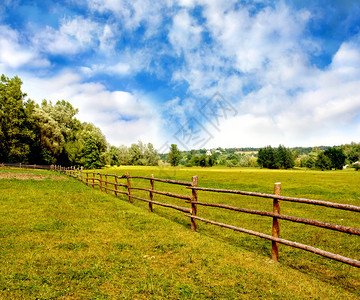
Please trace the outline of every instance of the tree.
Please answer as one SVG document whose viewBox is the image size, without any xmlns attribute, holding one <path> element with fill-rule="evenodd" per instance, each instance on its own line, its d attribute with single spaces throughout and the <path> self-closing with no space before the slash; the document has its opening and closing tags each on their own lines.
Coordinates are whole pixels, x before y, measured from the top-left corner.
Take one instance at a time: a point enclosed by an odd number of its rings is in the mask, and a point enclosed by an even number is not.
<svg viewBox="0 0 360 300">
<path fill-rule="evenodd" d="M 77 133 L 75 139 L 85 142 L 88 136 L 91 135 L 93 138 L 95 142 L 96 146 L 99 151 L 100 159 L 99 163 L 102 166 L 109 164 L 109 155 L 108 144 L 104 135 L 103 134 L 100 129 L 93 124 L 85 122 L 81 124 L 81 128 Z"/>
<path fill-rule="evenodd" d="M 315 167 L 323 171 L 324 170 L 330 170 L 332 164 L 330 158 L 327 156 L 326 156 L 324 152 L 320 152 L 317 157 L 316 161 L 315 162 Z"/>
<path fill-rule="evenodd" d="M 214 155 L 212 155 L 208 156 L 208 158 L 207 163 L 209 167 L 212 167 L 215 163 L 216 162 L 213 156 Z"/>
<path fill-rule="evenodd" d="M 78 113 L 78 109 L 76 109 L 68 102 L 64 100 L 58 101 L 53 105 L 51 101 L 43 100 L 41 105 L 41 109 L 46 113 L 54 120 L 56 121 L 63 136 L 66 141 L 73 140 L 77 131 L 80 129 L 81 125 L 80 121 L 73 117 Z"/>
<path fill-rule="evenodd" d="M 133 165 L 143 165 L 143 153 L 141 149 L 139 144 L 132 144 L 129 150 L 130 156 L 130 163 Z"/>
<path fill-rule="evenodd" d="M 111 146 L 110 149 L 109 153 L 110 163 L 111 166 L 117 165 L 118 166 L 120 165 L 119 158 L 119 148 L 115 147 L 116 146 Z"/>
<path fill-rule="evenodd" d="M 313 168 L 315 168 L 315 164 L 318 154 L 317 152 L 310 152 L 309 154 L 301 156 L 300 163 L 300 167 Z"/>
<path fill-rule="evenodd" d="M 33 114 L 35 120 L 37 125 L 35 130 L 39 139 L 39 144 L 41 149 L 45 155 L 42 158 L 45 162 L 51 164 L 56 162 L 56 158 L 60 155 L 63 150 L 65 143 L 65 139 L 61 131 L 59 123 L 55 120 L 52 117 L 49 113 L 43 110 L 39 107 L 35 107 Z"/>
<path fill-rule="evenodd" d="M 129 150 L 125 145 L 120 145 L 122 146 L 118 147 L 119 152 L 118 154 L 118 158 L 120 165 L 130 165 L 131 163 L 130 164 L 131 159 L 130 155 Z"/>
<path fill-rule="evenodd" d="M 239 160 L 239 166 L 244 167 L 248 167 L 252 166 L 253 162 L 253 161 L 252 157 L 248 154 L 241 154 Z"/>
<path fill-rule="evenodd" d="M 271 146 L 267 146 L 267 147 L 259 149 L 257 163 L 258 161 L 259 166 L 263 168 L 276 169 L 280 167 L 279 159 L 278 158 L 276 149 L 272 148 Z"/>
<path fill-rule="evenodd" d="M 279 146 L 276 151 L 277 151 L 277 156 L 280 167 L 286 169 L 293 168 L 295 165 L 295 158 L 292 152 L 289 148 L 284 147 L 283 145 L 279 145 Z"/>
<path fill-rule="evenodd" d="M 169 155 L 169 159 L 171 166 L 175 166 L 179 165 L 181 158 L 181 154 L 176 144 L 171 144 Z"/>
<path fill-rule="evenodd" d="M 360 159 L 360 143 L 351 142 L 350 144 L 341 145 L 341 148 L 346 156 L 347 162 L 351 164 L 354 163 Z"/>
<path fill-rule="evenodd" d="M 96 142 L 96 140 L 90 133 L 86 138 L 83 150 L 84 164 L 85 168 L 90 169 L 94 169 L 99 168 L 102 166 L 100 156 L 100 152 Z"/>
<path fill-rule="evenodd" d="M 157 152 L 152 143 L 148 143 L 144 148 L 144 155 L 145 165 L 151 166 L 155 166 L 158 165 L 159 156 L 158 156 Z"/>
<path fill-rule="evenodd" d="M 293 168 L 295 165 L 295 158 L 292 152 L 289 148 L 284 147 L 284 146 L 280 144 L 278 148 L 273 148 L 269 146 L 259 149 L 258 156 L 258 162 L 259 166 L 272 169 L 285 168 L 283 169 Z"/>
<path fill-rule="evenodd" d="M 324 153 L 331 161 L 331 168 L 334 168 L 338 170 L 341 170 L 345 164 L 345 161 L 346 157 L 342 149 L 341 148 L 331 147 L 324 151 Z"/>
<path fill-rule="evenodd" d="M 10 79 L 2 74 L 0 84 L 0 135 L 1 139 L 0 146 L 0 160 L 11 162 L 26 162 L 30 151 L 30 146 L 36 136 L 32 131 L 29 125 L 29 120 L 27 116 L 24 101 L 26 94 L 21 91 L 22 80 L 16 76 Z"/>
<path fill-rule="evenodd" d="M 206 154 L 202 154 L 200 157 L 199 161 L 199 165 L 202 167 L 206 167 L 208 166 L 207 161 L 207 159 Z"/>
</svg>

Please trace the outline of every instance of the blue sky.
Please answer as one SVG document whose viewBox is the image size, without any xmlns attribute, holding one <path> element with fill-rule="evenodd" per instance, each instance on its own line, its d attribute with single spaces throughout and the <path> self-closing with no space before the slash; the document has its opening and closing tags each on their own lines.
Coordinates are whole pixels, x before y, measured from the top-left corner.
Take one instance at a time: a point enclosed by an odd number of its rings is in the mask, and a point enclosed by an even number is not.
<svg viewBox="0 0 360 300">
<path fill-rule="evenodd" d="M 360 1 L 325 1 L 290 0 L 286 1 L 178 0 L 151 1 L 147 0 L 87 0 L 39 1 L 3 0 L 0 6 L 0 72 L 10 77 L 17 75 L 24 81 L 23 90 L 32 99 L 40 103 L 42 99 L 54 101 L 64 99 L 80 110 L 78 117 L 81 121 L 92 122 L 101 129 L 110 143 L 116 145 L 136 143 L 140 139 L 144 142 L 152 142 L 161 152 L 175 142 L 183 149 L 220 147 L 262 147 L 268 145 L 304 146 L 331 145 L 360 141 Z"/>
</svg>

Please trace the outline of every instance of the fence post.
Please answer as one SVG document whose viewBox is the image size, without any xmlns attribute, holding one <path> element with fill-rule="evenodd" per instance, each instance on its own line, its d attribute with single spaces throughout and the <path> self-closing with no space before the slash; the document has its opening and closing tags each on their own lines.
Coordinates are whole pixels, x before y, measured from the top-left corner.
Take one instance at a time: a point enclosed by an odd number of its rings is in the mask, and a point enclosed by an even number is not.
<svg viewBox="0 0 360 300">
<path fill-rule="evenodd" d="M 115 180 L 115 186 L 114 184 L 115 188 L 115 197 L 117 197 L 117 182 L 118 184 L 117 177 L 117 173 L 115 173 L 115 178 L 114 176 Z"/>
<path fill-rule="evenodd" d="M 108 176 L 106 171 L 105 176 L 105 193 L 107 193 L 107 186 Z"/>
<path fill-rule="evenodd" d="M 131 203 L 133 202 L 132 200 L 131 193 L 131 189 L 130 176 L 128 172 L 126 174 L 127 182 L 128 194 L 129 198 L 129 202 Z"/>
<path fill-rule="evenodd" d="M 197 212 L 197 205 L 194 203 L 192 203 L 191 206 L 191 215 L 196 216 Z M 197 190 L 192 189 L 192 197 L 191 201 L 193 202 L 197 202 Z M 192 179 L 192 187 L 197 187 L 198 185 L 198 176 L 193 176 Z M 196 231 L 196 222 L 194 218 L 191 218 L 191 229 L 192 231 Z"/>
<path fill-rule="evenodd" d="M 81 173 L 81 180 L 83 183 L 83 166 L 80 167 Z"/>
<path fill-rule="evenodd" d="M 153 190 L 154 190 L 154 180 L 152 179 L 150 181 L 150 189 Z M 150 202 L 149 203 L 149 212 L 153 212 L 153 204 Z M 153 201 L 153 193 L 150 191 L 149 195 L 150 199 L 151 200 L 149 201 Z M 151 178 L 155 178 L 154 177 L 154 174 L 151 174 Z"/>
<path fill-rule="evenodd" d="M 101 192 L 102 190 L 102 173 L 101 172 L 99 173 L 100 177 L 99 186 Z"/>
<path fill-rule="evenodd" d="M 93 176 L 92 181 L 92 188 L 94 189 L 95 176 L 95 172 L 92 172 Z"/>
<path fill-rule="evenodd" d="M 86 171 L 86 184 L 88 187 L 89 176 L 88 175 L 88 171 Z"/>
<path fill-rule="evenodd" d="M 275 237 L 279 238 L 280 230 L 280 223 L 278 218 L 274 217 L 273 216 L 272 235 L 274 237 Z M 272 260 L 277 261 L 278 261 L 279 251 L 278 247 L 278 243 L 274 241 L 272 241 L 272 247 L 271 252 L 272 256 Z M 273 199 L 273 213 L 280 214 L 280 200 L 276 199 Z M 280 196 L 281 194 L 281 183 L 275 183 L 274 188 L 274 194 Z"/>
</svg>

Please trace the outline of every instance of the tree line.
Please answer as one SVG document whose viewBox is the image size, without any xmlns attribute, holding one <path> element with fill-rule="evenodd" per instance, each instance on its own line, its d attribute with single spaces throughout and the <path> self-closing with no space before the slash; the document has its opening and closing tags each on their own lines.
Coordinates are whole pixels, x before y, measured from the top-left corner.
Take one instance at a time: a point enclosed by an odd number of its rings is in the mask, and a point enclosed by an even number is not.
<svg viewBox="0 0 360 300">
<path fill-rule="evenodd" d="M 115 164 L 156 165 L 158 159 L 156 151 L 151 143 L 144 145 L 140 140 L 138 144 L 133 144 L 129 149 L 125 146 L 115 147 L 108 144 L 104 135 L 98 127 L 91 123 L 81 122 L 74 116 L 79 112 L 69 102 L 62 100 L 55 103 L 45 100 L 39 105 L 30 99 L 26 100 L 26 94 L 21 91 L 22 82 L 20 78 L 16 76 L 11 79 L 2 74 L 0 84 L 0 162 L 14 162 L 42 164 L 57 164 L 65 166 L 83 166 L 87 168 L 99 168 L 107 164 Z"/>
<path fill-rule="evenodd" d="M 188 167 L 196 166 L 205 167 L 211 167 L 215 165 L 230 167 L 257 167 L 275 169 L 279 168 L 286 169 L 297 167 L 302 167 L 325 170 L 334 169 L 342 169 L 345 164 L 360 169 L 360 144 L 354 143 L 331 147 L 324 146 L 311 148 L 307 147 L 286 148 L 283 144 L 276 148 L 269 146 L 262 148 L 221 148 L 180 151 L 176 144 L 172 144 L 168 153 L 158 153 L 151 143 L 144 144 L 141 140 L 128 147 L 124 145 L 117 147 L 109 144 L 100 129 L 93 124 L 79 121 L 75 116 L 79 111 L 68 102 L 64 100 L 53 103 L 44 99 L 41 104 L 37 104 L 31 99 L 26 100 L 26 94 L 21 91 L 22 82 L 20 78 L 16 76 L 11 79 L 2 74 L 0 84 L 0 162 L 7 162 L 45 164 L 59 164 L 65 166 L 83 166 L 87 168 L 99 168 L 105 165 L 147 165 L 154 166 L 160 164 L 180 165 Z"/>
<path fill-rule="evenodd" d="M 337 170 L 341 169 L 346 165 L 356 168 L 356 170 L 360 169 L 360 144 L 352 143 L 334 147 L 324 146 L 311 148 L 309 147 L 303 147 L 288 148 L 282 145 L 277 147 L 267 146 L 263 148 L 246 148 L 247 151 L 242 152 L 240 148 L 233 148 L 225 149 L 220 147 L 208 150 L 204 149 L 185 151 L 179 151 L 176 144 L 172 144 L 168 156 L 165 154 L 160 154 L 161 159 L 167 162 L 173 166 L 182 165 L 188 167 L 196 166 L 209 167 L 214 165 L 232 167 L 256 167 L 274 169 L 288 169 L 296 167 L 303 167 L 313 169 L 328 170 L 333 169 Z"/>
</svg>

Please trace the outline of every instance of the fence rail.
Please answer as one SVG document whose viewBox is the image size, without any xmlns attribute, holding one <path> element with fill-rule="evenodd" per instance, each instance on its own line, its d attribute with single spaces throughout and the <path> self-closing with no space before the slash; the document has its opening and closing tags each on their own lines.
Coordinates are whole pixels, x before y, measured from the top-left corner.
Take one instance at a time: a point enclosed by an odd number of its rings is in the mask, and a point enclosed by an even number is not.
<svg viewBox="0 0 360 300">
<path fill-rule="evenodd" d="M 212 188 L 194 187 L 187 187 L 194 190 L 196 190 L 223 193 L 239 194 L 243 195 L 259 197 L 268 198 L 286 201 L 302 203 L 317 205 L 335 208 L 345 210 L 360 212 L 360 207 L 351 205 L 335 203 L 331 202 L 311 199 L 291 197 L 284 196 L 278 195 L 261 193 L 244 191 L 235 190 L 217 189 Z"/>
<path fill-rule="evenodd" d="M 130 203 L 135 199 L 149 203 L 149 211 L 153 212 L 153 205 L 161 206 L 174 209 L 183 212 L 191 221 L 191 229 L 196 232 L 196 220 L 229 229 L 266 239 L 271 240 L 272 244 L 271 252 L 273 260 L 278 261 L 279 252 L 278 251 L 279 243 L 314 253 L 353 266 L 360 268 L 360 261 L 358 260 L 325 251 L 311 246 L 280 238 L 280 220 L 285 220 L 318 227 L 358 236 L 360 235 L 360 229 L 314 220 L 292 216 L 284 215 L 280 213 L 280 200 L 321 206 L 359 213 L 360 207 L 352 205 L 342 204 L 319 200 L 281 196 L 281 183 L 275 183 L 274 188 L 274 194 L 268 194 L 244 191 L 198 187 L 198 180 L 197 176 L 193 176 L 191 181 L 180 181 L 160 178 L 140 176 L 130 176 L 129 173 L 121 175 L 85 171 L 73 167 L 69 168 L 65 168 L 60 166 L 53 166 L 51 169 L 62 172 L 69 176 L 79 179 L 87 185 L 93 187 L 98 186 L 101 191 L 110 192 L 114 192 L 116 197 L 120 194 L 127 195 Z M 199 205 L 258 215 L 272 218 L 272 235 L 270 235 L 202 218 L 197 215 Z M 198 201 L 198 191 L 204 192 L 217 193 L 226 193 L 273 199 L 273 212 L 255 210 L 221 204 L 209 203 Z M 183 195 L 165 191 L 155 190 L 154 186 L 154 182 L 159 182 L 184 186 L 186 190 L 191 190 L 191 195 Z M 190 205 L 190 207 L 183 207 L 173 204 L 155 201 L 153 200 L 154 194 L 162 195 L 179 199 Z M 149 180 L 150 184 L 149 188 L 140 187 L 131 185 L 131 179 L 140 179 Z M 132 194 L 132 191 L 142 191 L 150 193 L 148 199 Z M 114 182 L 109 181 L 109 177 L 114 178 Z M 125 180 L 125 182 L 118 182 L 118 180 Z M 109 184 L 114 188 L 108 188 Z M 120 191 L 119 187 L 125 189 Z"/>
<path fill-rule="evenodd" d="M 32 169 L 36 169 L 53 170 L 54 168 L 54 166 L 52 165 L 38 165 L 36 164 L 30 165 L 19 163 L 0 163 L 0 167 L 6 167 L 17 168 Z"/>
</svg>

